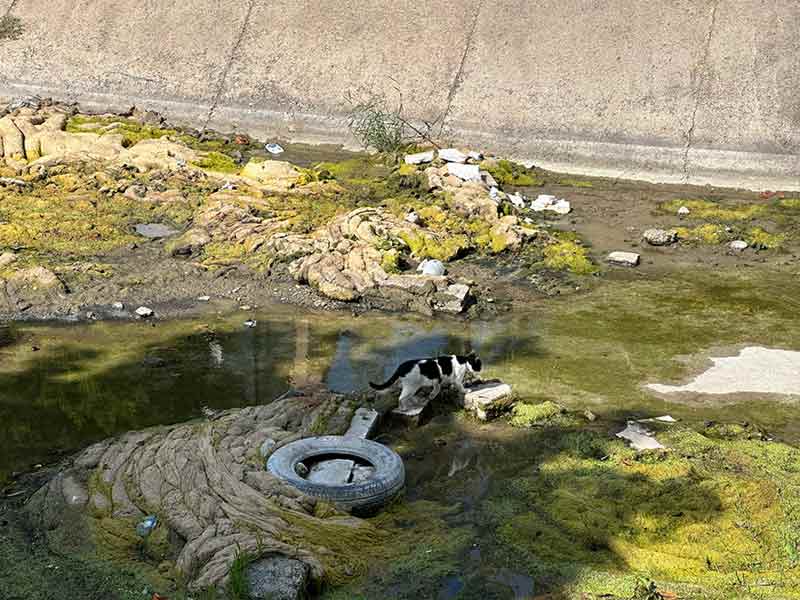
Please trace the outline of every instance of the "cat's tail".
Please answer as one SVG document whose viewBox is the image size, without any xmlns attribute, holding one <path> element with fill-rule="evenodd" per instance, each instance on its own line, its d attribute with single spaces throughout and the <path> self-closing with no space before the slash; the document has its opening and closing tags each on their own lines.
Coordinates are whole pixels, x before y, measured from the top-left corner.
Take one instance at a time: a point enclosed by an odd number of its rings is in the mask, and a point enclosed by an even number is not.
<svg viewBox="0 0 800 600">
<path fill-rule="evenodd" d="M 395 384 L 399 377 L 398 373 L 396 371 L 387 381 L 382 384 L 378 384 L 371 382 L 368 383 L 372 389 L 376 391 L 384 391 L 390 388 Z"/>
</svg>

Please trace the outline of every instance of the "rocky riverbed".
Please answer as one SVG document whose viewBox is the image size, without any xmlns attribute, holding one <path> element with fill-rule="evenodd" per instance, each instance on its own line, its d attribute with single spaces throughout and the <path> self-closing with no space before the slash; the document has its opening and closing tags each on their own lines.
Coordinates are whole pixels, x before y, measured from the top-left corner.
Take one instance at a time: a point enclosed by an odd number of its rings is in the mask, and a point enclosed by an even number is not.
<svg viewBox="0 0 800 600">
<path fill-rule="evenodd" d="M 261 580 L 277 572 L 306 580 L 325 598 L 625 598 L 798 598 L 797 429 L 794 362 L 786 363 L 780 386 L 739 385 L 741 372 L 769 374 L 772 356 L 795 357 L 799 200 L 797 195 L 575 178 L 456 148 L 414 147 L 396 155 L 371 155 L 285 144 L 278 156 L 243 134 L 220 135 L 177 128 L 150 111 L 87 115 L 73 107 L 30 98 L 0 111 L 0 424 L 0 579 L 14 598 L 43 598 L 42 588 L 88 598 L 213 597 L 213 588 L 237 599 L 237 580 L 255 560 L 277 552 L 285 562 L 261 565 Z M 274 481 L 263 470 L 262 442 L 336 431 L 367 398 L 361 392 L 407 358 L 471 350 L 481 354 L 489 377 L 512 384 L 515 399 L 488 424 L 456 405 L 434 402 L 418 427 L 386 422 L 376 434 L 406 462 L 407 490 L 403 500 L 370 520 L 343 515 Z M 159 523 L 145 545 L 135 531 L 143 516 L 155 514 Z M 280 397 L 289 388 L 308 390 L 304 396 Z"/>
</svg>

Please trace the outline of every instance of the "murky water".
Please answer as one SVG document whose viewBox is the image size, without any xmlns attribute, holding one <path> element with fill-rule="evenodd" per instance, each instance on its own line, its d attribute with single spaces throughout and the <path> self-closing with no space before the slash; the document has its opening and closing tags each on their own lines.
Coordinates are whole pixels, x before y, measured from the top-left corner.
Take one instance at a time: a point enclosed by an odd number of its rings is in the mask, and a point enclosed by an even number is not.
<svg viewBox="0 0 800 600">
<path fill-rule="evenodd" d="M 676 357 L 707 351 L 710 347 L 747 342 L 790 348 L 800 343 L 800 330 L 791 303 L 781 304 L 773 288 L 773 300 L 763 301 L 760 287 L 735 281 L 736 302 L 722 280 L 717 282 L 717 295 L 708 297 L 708 286 L 700 279 L 672 283 L 684 296 L 678 296 L 665 284 L 617 284 L 615 294 L 603 289 L 583 297 L 533 307 L 531 311 L 490 321 L 462 322 L 407 316 L 364 316 L 356 318 L 343 314 L 314 314 L 277 306 L 257 314 L 257 328 L 244 327 L 245 315 L 157 323 L 96 323 L 88 325 L 5 325 L 0 330 L 0 479 L 106 436 L 150 425 L 170 423 L 200 416 L 203 407 L 220 409 L 268 402 L 292 385 L 323 382 L 339 393 L 365 390 L 369 381 L 384 378 L 404 359 L 446 353 L 479 352 L 486 366 L 485 376 L 503 378 L 528 403 L 551 399 L 574 408 L 586 408 L 615 420 L 668 413 L 686 420 L 738 418 L 758 422 L 791 440 L 798 436 L 794 403 L 752 402 L 752 398 L 727 397 L 725 406 L 707 402 L 682 402 L 657 397 L 643 388 L 646 382 L 676 380 L 693 367 L 691 362 Z M 764 308 L 753 313 L 741 311 L 751 297 Z M 781 293 L 794 294 L 791 284 Z"/>
</svg>

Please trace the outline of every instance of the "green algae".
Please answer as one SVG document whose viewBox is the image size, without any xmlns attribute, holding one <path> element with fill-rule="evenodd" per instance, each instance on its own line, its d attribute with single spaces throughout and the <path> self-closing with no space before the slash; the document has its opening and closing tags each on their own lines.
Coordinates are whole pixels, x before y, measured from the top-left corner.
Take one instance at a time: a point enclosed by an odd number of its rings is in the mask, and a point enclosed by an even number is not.
<svg viewBox="0 0 800 600">
<path fill-rule="evenodd" d="M 232 174 L 238 173 L 240 169 L 238 165 L 234 159 L 227 155 L 217 151 L 212 151 L 193 163 L 196 166 L 203 169 L 219 173 Z"/>
<path fill-rule="evenodd" d="M 765 214 L 768 208 L 764 205 L 723 203 L 709 200 L 697 199 L 676 199 L 660 204 L 660 211 L 675 215 L 680 207 L 687 207 L 690 211 L 688 218 L 693 219 L 702 219 L 723 222 L 748 221 Z"/>
<path fill-rule="evenodd" d="M 551 401 L 547 401 L 537 404 L 517 403 L 513 408 L 510 424 L 515 427 L 530 427 L 544 423 L 549 421 L 563 412 L 562 407 Z"/>
<path fill-rule="evenodd" d="M 509 160 L 502 159 L 498 160 L 488 160 L 481 163 L 481 167 L 490 173 L 497 182 L 502 185 L 510 185 L 522 187 L 530 187 L 543 185 L 544 181 L 535 170 Z"/>
<path fill-rule="evenodd" d="M 568 271 L 580 275 L 589 275 L 597 270 L 590 260 L 587 248 L 570 239 L 562 239 L 546 246 L 543 251 L 544 255 L 543 265 L 550 269 Z"/>
<path fill-rule="evenodd" d="M 715 224 L 706 224 L 691 228 L 679 227 L 675 229 L 679 239 L 685 241 L 708 245 L 717 245 L 731 237 L 723 226 Z"/>
<path fill-rule="evenodd" d="M 123 146 L 128 147 L 134 145 L 140 141 L 148 139 L 159 139 L 166 136 L 174 136 L 178 134 L 178 130 L 145 124 L 132 118 L 113 115 L 106 115 L 94 116 L 77 114 L 70 117 L 67 122 L 66 131 L 72 133 L 95 133 L 99 135 L 112 134 L 122 135 L 123 141 Z"/>
</svg>

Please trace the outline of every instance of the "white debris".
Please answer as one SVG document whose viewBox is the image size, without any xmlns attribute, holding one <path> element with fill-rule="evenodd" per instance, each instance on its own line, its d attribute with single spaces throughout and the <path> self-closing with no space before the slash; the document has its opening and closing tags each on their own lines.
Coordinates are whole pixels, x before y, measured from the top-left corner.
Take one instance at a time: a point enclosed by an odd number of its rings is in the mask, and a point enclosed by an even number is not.
<svg viewBox="0 0 800 600">
<path fill-rule="evenodd" d="M 115 302 L 111 305 L 113 309 L 119 311 L 124 310 L 125 306 L 124 303 L 120 302 Z"/>
<path fill-rule="evenodd" d="M 690 212 L 689 208 L 685 206 L 681 206 L 676 213 L 680 216 L 684 216 L 690 214 Z"/>
<path fill-rule="evenodd" d="M 640 419 L 636 421 L 639 423 L 648 423 L 653 422 L 668 423 L 672 424 L 678 422 L 678 420 L 669 415 L 662 415 L 664 416 L 652 417 L 654 418 Z"/>
<path fill-rule="evenodd" d="M 446 273 L 446 269 L 444 265 L 441 261 L 433 259 L 425 259 L 417 266 L 417 271 L 425 275 L 438 276 L 442 276 Z"/>
<path fill-rule="evenodd" d="M 741 240 L 733 240 L 729 245 L 730 249 L 736 251 L 742 251 L 746 250 L 749 246 L 748 242 Z"/>
<path fill-rule="evenodd" d="M 419 224 L 421 221 L 421 217 L 417 212 L 412 210 L 405 216 L 404 220 L 409 223 L 414 224 Z"/>
<path fill-rule="evenodd" d="M 276 143 L 270 143 L 265 145 L 265 149 L 271 154 L 276 155 L 283 153 L 284 151 L 283 147 Z"/>
<path fill-rule="evenodd" d="M 550 211 L 563 215 L 568 214 L 571 210 L 571 205 L 566 199 L 559 199 L 552 195 L 541 194 L 531 203 L 531 209 L 537 212 Z"/>
<path fill-rule="evenodd" d="M 526 203 L 526 198 L 522 194 L 518 193 L 507 194 L 508 199 L 515 207 L 520 208 L 524 208 Z"/>
<path fill-rule="evenodd" d="M 154 312 L 150 307 L 141 306 L 135 310 L 135 314 L 141 318 L 148 318 L 153 316 Z"/>
<path fill-rule="evenodd" d="M 481 182 L 480 169 L 478 165 L 472 165 L 451 162 L 447 164 L 448 174 L 464 181 L 474 181 Z"/>
<path fill-rule="evenodd" d="M 255 328 L 257 325 L 257 321 L 252 319 L 250 319 L 244 322 L 244 326 L 248 328 Z"/>
<path fill-rule="evenodd" d="M 483 157 L 482 153 L 475 151 L 472 151 L 468 152 L 468 157 L 473 160 L 478 161 L 479 161 L 483 159 Z"/>
<path fill-rule="evenodd" d="M 198 301 L 203 302 L 209 302 L 210 300 L 210 296 L 206 295 L 202 296 L 199 296 L 197 299 Z"/>
<path fill-rule="evenodd" d="M 631 447 L 637 450 L 651 450 L 664 449 L 664 446 L 658 442 L 648 430 L 641 425 L 635 422 L 628 422 L 627 427 L 622 431 L 616 434 L 616 437 L 624 439 L 630 442 Z"/>
<path fill-rule="evenodd" d="M 618 265 L 634 267 L 638 265 L 640 261 L 640 255 L 636 253 L 623 251 L 616 251 L 610 253 L 607 258 L 607 262 Z"/>
<path fill-rule="evenodd" d="M 439 158 L 449 163 L 465 163 L 468 157 L 469 156 L 460 151 L 454 148 L 449 148 L 445 149 L 439 149 L 438 154 Z"/>
<path fill-rule="evenodd" d="M 489 195 L 492 200 L 498 203 L 501 198 L 499 189 L 496 186 L 492 186 L 489 191 Z"/>
<path fill-rule="evenodd" d="M 406 155 L 404 158 L 405 163 L 410 165 L 414 165 L 432 162 L 435 157 L 435 153 L 432 149 L 431 151 L 412 154 Z"/>
</svg>

